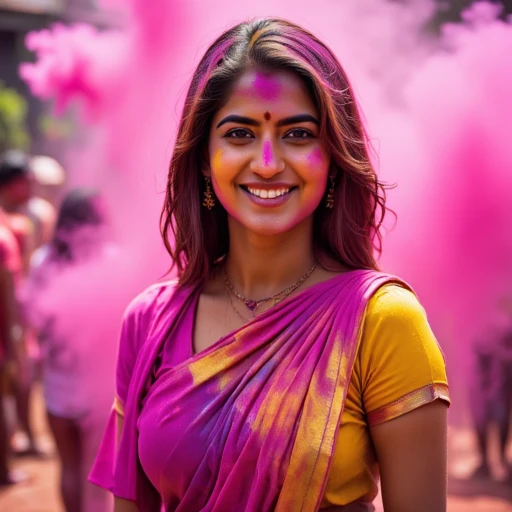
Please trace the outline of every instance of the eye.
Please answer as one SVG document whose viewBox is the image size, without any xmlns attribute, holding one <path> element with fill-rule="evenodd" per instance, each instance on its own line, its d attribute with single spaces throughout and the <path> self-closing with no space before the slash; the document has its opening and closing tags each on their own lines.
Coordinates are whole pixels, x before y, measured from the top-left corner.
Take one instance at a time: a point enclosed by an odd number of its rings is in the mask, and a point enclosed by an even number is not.
<svg viewBox="0 0 512 512">
<path fill-rule="evenodd" d="M 231 130 L 224 135 L 225 138 L 238 139 L 246 139 L 253 138 L 253 137 L 252 133 L 248 130 L 240 128 L 236 128 L 236 129 Z"/>
<path fill-rule="evenodd" d="M 289 131 L 285 136 L 286 138 L 298 140 L 305 140 L 310 138 L 314 138 L 314 135 L 308 130 L 300 128 L 296 128 Z"/>
</svg>

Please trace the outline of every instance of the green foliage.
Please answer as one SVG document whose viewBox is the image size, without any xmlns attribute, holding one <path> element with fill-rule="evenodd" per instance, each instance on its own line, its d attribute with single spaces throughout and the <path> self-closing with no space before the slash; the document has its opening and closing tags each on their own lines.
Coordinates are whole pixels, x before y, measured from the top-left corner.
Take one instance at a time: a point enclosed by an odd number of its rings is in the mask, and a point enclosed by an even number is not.
<svg viewBox="0 0 512 512">
<path fill-rule="evenodd" d="M 4 83 L 0 80 L 0 151 L 13 148 L 19 149 L 27 151 L 30 145 L 30 138 L 26 127 L 27 109 L 28 109 L 26 100 L 16 90 L 5 87 Z"/>
<path fill-rule="evenodd" d="M 48 113 L 42 113 L 38 120 L 38 127 L 42 135 L 49 141 L 59 141 L 69 139 L 71 138 L 75 131 L 75 125 L 72 118 L 69 114 L 64 117 L 55 117 Z"/>
</svg>

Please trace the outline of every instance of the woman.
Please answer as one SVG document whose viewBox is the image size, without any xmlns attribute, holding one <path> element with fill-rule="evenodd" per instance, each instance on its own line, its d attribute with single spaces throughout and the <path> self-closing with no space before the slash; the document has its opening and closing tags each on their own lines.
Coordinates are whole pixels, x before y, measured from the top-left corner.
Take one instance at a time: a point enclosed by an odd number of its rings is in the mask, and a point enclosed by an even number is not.
<svg viewBox="0 0 512 512">
<path fill-rule="evenodd" d="M 162 235 L 179 273 L 177 281 L 155 284 L 136 298 L 126 311 L 121 335 L 115 406 L 90 480 L 114 492 L 117 512 L 174 511 L 260 511 L 371 510 L 380 470 L 386 512 L 442 512 L 446 506 L 446 405 L 449 401 L 443 358 L 422 309 L 409 287 L 398 279 L 378 272 L 373 252 L 385 206 L 383 189 L 370 163 L 366 137 L 350 85 L 334 54 L 306 30 L 280 19 L 265 19 L 239 24 L 219 37 L 206 52 L 196 71 L 187 96 L 170 167 L 167 195 L 162 217 Z"/>
<path fill-rule="evenodd" d="M 53 434 L 61 465 L 60 490 L 65 509 L 69 512 L 94 511 L 106 511 L 112 506 L 108 493 L 88 483 L 87 478 L 100 442 L 104 423 L 109 410 L 108 394 L 114 390 L 110 379 L 102 377 L 104 371 L 112 371 L 115 366 L 115 336 L 116 324 L 111 320 L 106 321 L 104 311 L 111 311 L 107 293 L 98 293 L 100 278 L 115 253 L 105 235 L 103 204 L 96 190 L 74 189 L 65 197 L 60 209 L 53 239 L 34 254 L 24 299 L 28 319 L 36 330 L 43 356 L 43 389 L 49 425 Z M 100 297 L 103 302 L 102 308 L 98 308 Z"/>
</svg>

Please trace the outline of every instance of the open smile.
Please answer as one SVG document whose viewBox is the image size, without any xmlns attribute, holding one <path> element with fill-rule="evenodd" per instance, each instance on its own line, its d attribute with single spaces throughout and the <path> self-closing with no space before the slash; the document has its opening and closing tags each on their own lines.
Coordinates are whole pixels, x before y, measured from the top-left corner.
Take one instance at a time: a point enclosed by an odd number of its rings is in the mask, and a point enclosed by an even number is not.
<svg viewBox="0 0 512 512">
<path fill-rule="evenodd" d="M 272 187 L 259 187 L 251 185 L 240 185 L 240 187 L 253 203 L 264 206 L 278 206 L 287 201 L 293 191 L 298 188 L 297 186 L 283 185 Z"/>
</svg>

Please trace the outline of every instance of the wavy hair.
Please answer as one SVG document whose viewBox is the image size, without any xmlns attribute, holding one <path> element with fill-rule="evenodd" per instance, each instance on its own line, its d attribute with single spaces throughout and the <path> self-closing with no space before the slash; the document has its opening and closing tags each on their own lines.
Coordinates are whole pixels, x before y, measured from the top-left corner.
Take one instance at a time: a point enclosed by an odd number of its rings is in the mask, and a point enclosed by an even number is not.
<svg viewBox="0 0 512 512">
<path fill-rule="evenodd" d="M 227 100 L 231 87 L 245 71 L 254 70 L 267 72 L 287 70 L 295 73 L 304 81 L 320 113 L 320 136 L 327 141 L 331 159 L 330 176 L 334 176 L 335 190 L 334 209 L 326 209 L 322 203 L 314 213 L 314 247 L 317 258 L 327 257 L 353 269 L 377 269 L 375 252 L 380 253 L 382 240 L 380 230 L 385 213 L 385 187 L 378 179 L 370 159 L 369 143 L 350 83 L 343 69 L 332 51 L 308 31 L 286 20 L 265 18 L 241 23 L 222 34 L 207 50 L 194 73 L 186 98 L 170 165 L 164 206 L 161 215 L 161 232 L 165 245 L 177 268 L 179 281 L 183 285 L 199 285 L 206 281 L 215 262 L 229 251 L 229 237 L 226 211 L 219 203 L 210 211 L 201 206 L 205 186 L 201 166 L 207 146 L 210 127 L 214 115 Z"/>
</svg>

